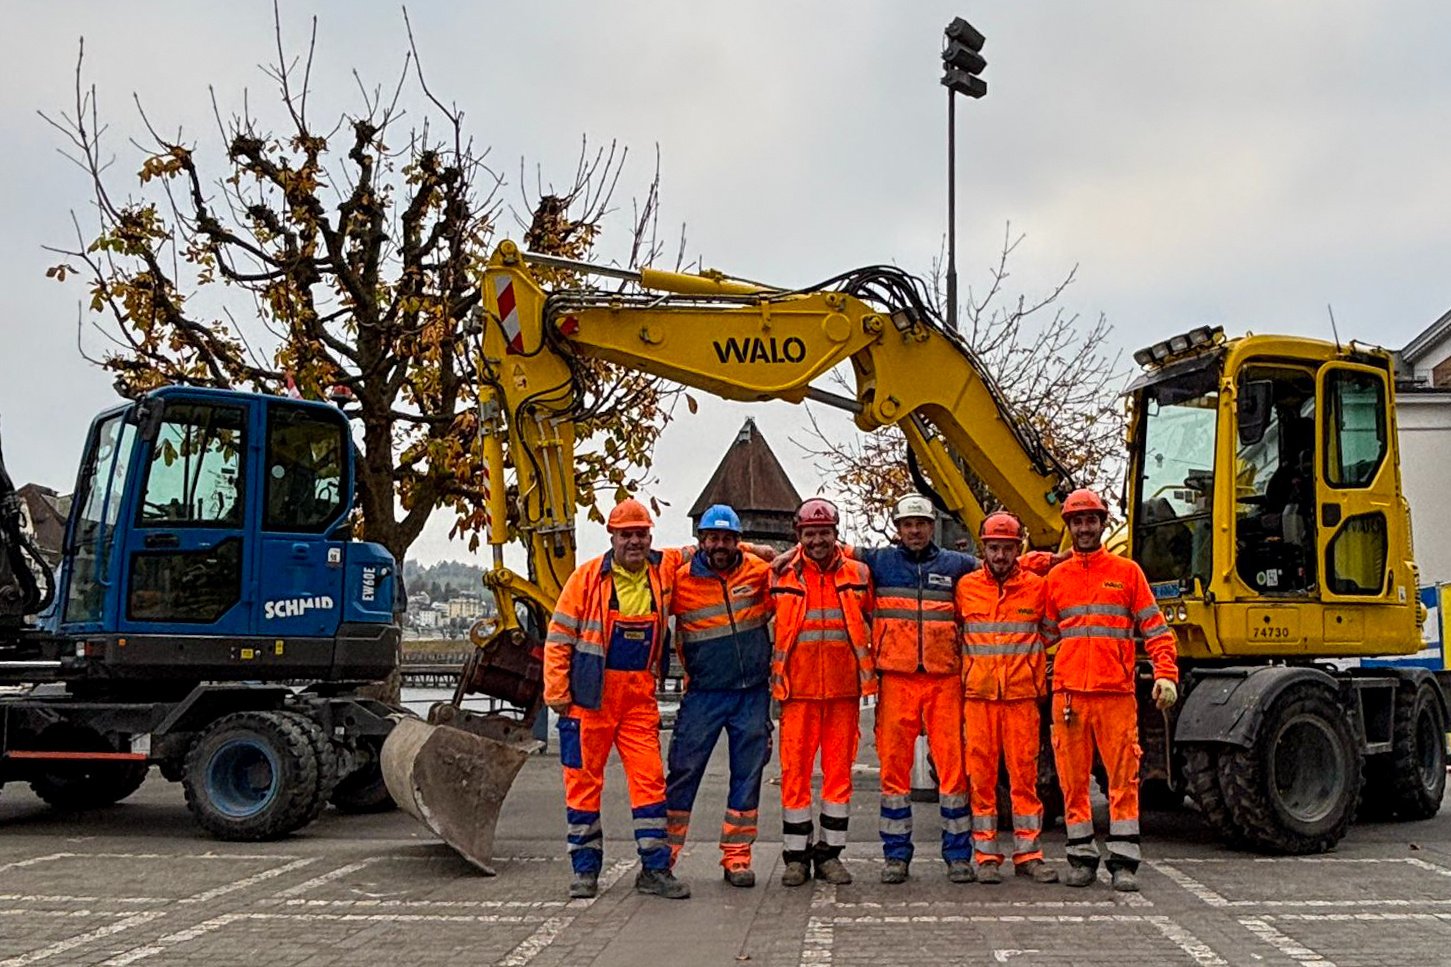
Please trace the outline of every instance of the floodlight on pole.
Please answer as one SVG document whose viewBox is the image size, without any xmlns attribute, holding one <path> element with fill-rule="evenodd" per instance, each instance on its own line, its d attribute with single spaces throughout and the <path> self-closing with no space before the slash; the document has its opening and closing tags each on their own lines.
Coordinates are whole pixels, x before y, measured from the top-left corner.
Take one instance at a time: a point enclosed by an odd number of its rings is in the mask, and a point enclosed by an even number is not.
<svg viewBox="0 0 1451 967">
<path fill-rule="evenodd" d="M 955 94 L 977 99 L 987 94 L 987 83 L 980 75 L 988 63 L 980 52 L 986 38 L 964 18 L 956 17 L 944 28 L 945 42 L 941 56 L 944 72 L 940 83 L 948 89 L 948 221 L 947 320 L 952 329 L 957 330 L 957 280 L 955 262 Z"/>
</svg>

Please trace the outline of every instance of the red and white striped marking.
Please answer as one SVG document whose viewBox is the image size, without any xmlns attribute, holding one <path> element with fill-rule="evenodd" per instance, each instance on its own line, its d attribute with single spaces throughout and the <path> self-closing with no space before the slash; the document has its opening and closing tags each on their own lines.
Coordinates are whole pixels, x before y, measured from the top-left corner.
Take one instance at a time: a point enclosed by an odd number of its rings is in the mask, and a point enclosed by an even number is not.
<svg viewBox="0 0 1451 967">
<path fill-rule="evenodd" d="M 521 326 L 511 280 L 506 278 L 501 281 L 495 279 L 496 302 L 502 326 L 507 339 L 506 353 L 514 354 L 523 353 Z"/>
</svg>

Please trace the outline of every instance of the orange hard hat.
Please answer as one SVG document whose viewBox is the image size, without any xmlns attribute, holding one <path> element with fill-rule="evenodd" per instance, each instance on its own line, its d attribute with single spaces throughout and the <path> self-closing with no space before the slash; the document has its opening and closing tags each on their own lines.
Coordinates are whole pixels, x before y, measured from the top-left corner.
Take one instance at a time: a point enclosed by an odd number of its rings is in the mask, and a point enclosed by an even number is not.
<svg viewBox="0 0 1451 967">
<path fill-rule="evenodd" d="M 1024 535 L 1021 523 L 1016 516 L 1006 511 L 996 511 L 986 516 L 982 522 L 979 532 L 979 539 L 984 541 L 989 540 L 1021 541 Z"/>
<path fill-rule="evenodd" d="M 653 520 L 647 508 L 640 502 L 634 499 L 626 499 L 615 506 L 610 512 L 607 522 L 607 529 L 611 531 L 642 527 L 648 528 L 653 527 Z"/>
<path fill-rule="evenodd" d="M 830 501 L 823 498 L 811 498 L 802 503 L 795 515 L 795 526 L 798 530 L 808 526 L 829 526 L 836 527 L 839 522 L 839 513 L 837 507 Z"/>
<path fill-rule="evenodd" d="M 1071 492 L 1062 504 L 1061 514 L 1065 519 L 1072 514 L 1090 512 L 1097 513 L 1106 518 L 1108 514 L 1108 508 L 1097 493 L 1087 488 L 1081 488 Z"/>
</svg>

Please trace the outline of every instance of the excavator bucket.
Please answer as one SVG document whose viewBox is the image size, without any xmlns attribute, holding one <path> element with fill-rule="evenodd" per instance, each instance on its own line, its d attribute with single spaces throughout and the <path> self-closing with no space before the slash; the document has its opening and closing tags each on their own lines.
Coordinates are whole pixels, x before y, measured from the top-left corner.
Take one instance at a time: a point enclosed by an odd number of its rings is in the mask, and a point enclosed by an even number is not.
<svg viewBox="0 0 1451 967">
<path fill-rule="evenodd" d="M 421 822 L 486 875 L 494 875 L 493 852 L 496 826 L 502 802 L 527 758 L 543 746 L 521 723 L 495 715 L 482 716 L 445 704 L 434 706 L 429 719 L 453 721 L 445 725 L 402 716 L 388 738 L 381 753 L 383 776 L 389 792 L 402 810 Z"/>
<path fill-rule="evenodd" d="M 532 736 L 532 721 L 541 709 L 539 698 L 542 687 L 542 644 L 513 628 L 481 642 L 462 670 L 460 683 L 452 702 L 433 705 L 427 721 L 401 716 L 380 751 L 384 782 L 399 807 L 429 828 L 468 861 L 488 875 L 494 875 L 493 854 L 495 831 L 501 805 L 517 774 L 531 754 L 543 748 L 543 743 Z M 484 694 L 507 700 L 522 711 L 522 718 L 465 710 L 458 705 L 466 694 Z"/>
</svg>

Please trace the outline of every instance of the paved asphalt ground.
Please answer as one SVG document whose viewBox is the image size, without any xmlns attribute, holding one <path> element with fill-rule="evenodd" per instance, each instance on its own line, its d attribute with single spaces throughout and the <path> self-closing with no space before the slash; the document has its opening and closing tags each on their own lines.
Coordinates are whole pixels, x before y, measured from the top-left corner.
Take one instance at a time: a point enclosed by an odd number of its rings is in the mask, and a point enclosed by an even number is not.
<svg viewBox="0 0 1451 967">
<path fill-rule="evenodd" d="M 935 805 L 917 805 L 918 856 L 908 885 L 887 888 L 877 881 L 875 770 L 860 765 L 848 866 L 857 878 L 853 886 L 780 887 L 779 796 L 773 778 L 764 792 L 757 888 L 737 891 L 722 884 L 713 840 L 724 795 L 725 764 L 719 752 L 697 808 L 698 822 L 679 871 L 694 885 L 695 898 L 680 903 L 636 895 L 623 781 L 616 765 L 606 795 L 606 873 L 598 900 L 568 901 L 561 784 L 554 755 L 537 756 L 523 771 L 499 824 L 499 876 L 484 878 L 401 813 L 352 818 L 329 811 L 311 827 L 280 843 L 228 844 L 204 838 L 192 824 L 179 788 L 154 776 L 131 800 L 103 811 L 65 817 L 50 811 L 23 786 L 9 785 L 0 796 L 0 967 L 30 964 L 201 964 L 246 967 L 443 963 L 529 965 L 758 964 L 781 965 L 1011 964 L 1016 965 L 1314 965 L 1320 967 L 1451 965 L 1451 805 L 1431 822 L 1356 826 L 1335 854 L 1306 858 L 1265 858 L 1227 851 L 1211 841 L 1193 811 L 1146 814 L 1141 895 L 1115 895 L 1102 883 L 1082 891 L 1009 879 L 999 887 L 949 884 L 937 856 Z M 1049 856 L 1061 866 L 1062 826 L 1045 836 Z M 859 761 L 874 762 L 868 740 Z"/>
</svg>

